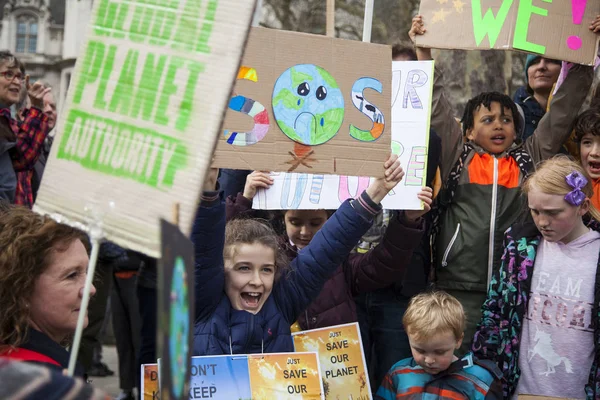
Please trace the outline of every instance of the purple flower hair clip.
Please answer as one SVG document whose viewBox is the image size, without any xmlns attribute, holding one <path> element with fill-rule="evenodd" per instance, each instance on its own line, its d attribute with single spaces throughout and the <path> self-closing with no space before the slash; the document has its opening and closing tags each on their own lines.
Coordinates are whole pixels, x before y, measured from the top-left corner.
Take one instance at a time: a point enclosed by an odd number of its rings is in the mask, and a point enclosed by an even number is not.
<svg viewBox="0 0 600 400">
<path fill-rule="evenodd" d="M 574 171 L 566 176 L 566 183 L 574 189 L 572 191 L 565 195 L 565 200 L 569 203 L 574 206 L 579 206 L 583 203 L 587 196 L 580 190 L 587 185 L 588 181 L 585 177 L 578 172 Z"/>
</svg>

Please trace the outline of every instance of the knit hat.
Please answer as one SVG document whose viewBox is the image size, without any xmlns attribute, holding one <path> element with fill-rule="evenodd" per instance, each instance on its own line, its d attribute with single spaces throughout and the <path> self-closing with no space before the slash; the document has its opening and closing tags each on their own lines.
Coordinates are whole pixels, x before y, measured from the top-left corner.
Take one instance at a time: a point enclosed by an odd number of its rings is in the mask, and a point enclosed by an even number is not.
<svg viewBox="0 0 600 400">
<path fill-rule="evenodd" d="M 528 70 L 530 66 L 534 64 L 534 63 L 537 59 L 541 58 L 541 56 L 536 54 L 529 54 L 526 59 L 525 68 L 524 73 L 525 71 L 525 76 L 526 90 L 531 94 L 533 94 L 533 89 L 529 86 L 528 77 Z"/>
</svg>

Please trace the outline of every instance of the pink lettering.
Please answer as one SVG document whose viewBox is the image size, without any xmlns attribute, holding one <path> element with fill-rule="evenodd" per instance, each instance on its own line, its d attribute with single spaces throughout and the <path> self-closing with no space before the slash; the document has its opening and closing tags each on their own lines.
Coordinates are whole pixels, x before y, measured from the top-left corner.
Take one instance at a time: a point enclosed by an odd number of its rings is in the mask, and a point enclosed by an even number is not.
<svg viewBox="0 0 600 400">
<path fill-rule="evenodd" d="M 556 319 L 558 326 L 564 326 L 567 318 L 568 311 L 568 307 L 565 303 L 561 302 L 557 305 L 556 315 Z"/>
<path fill-rule="evenodd" d="M 533 320 L 534 319 L 537 317 L 539 305 L 541 301 L 541 298 L 538 296 L 534 296 L 533 300 L 532 298 L 533 304 L 533 306 L 529 316 L 529 318 Z"/>
<path fill-rule="evenodd" d="M 368 187 L 370 179 L 369 177 L 358 177 L 358 184 L 356 193 L 354 195 L 349 192 L 349 176 L 340 176 L 340 179 L 338 195 L 340 202 L 343 202 L 349 198 L 353 198 L 361 194 Z"/>
<path fill-rule="evenodd" d="M 546 307 L 552 307 L 553 305 L 552 301 L 549 299 L 548 299 L 544 301 L 544 305 L 542 311 L 542 319 L 547 322 L 550 322 L 551 318 L 549 314 L 546 311 Z"/>
<path fill-rule="evenodd" d="M 575 305 L 572 317 L 570 324 L 571 326 L 580 327 L 584 327 L 585 308 L 584 307 L 580 305 Z"/>
</svg>

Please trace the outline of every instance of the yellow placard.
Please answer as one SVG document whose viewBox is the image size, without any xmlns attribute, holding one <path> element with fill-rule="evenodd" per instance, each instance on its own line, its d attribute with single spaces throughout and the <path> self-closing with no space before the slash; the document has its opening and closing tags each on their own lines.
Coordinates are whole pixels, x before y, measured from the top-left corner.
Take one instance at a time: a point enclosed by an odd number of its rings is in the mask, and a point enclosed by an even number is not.
<svg viewBox="0 0 600 400">
<path fill-rule="evenodd" d="M 358 324 L 348 324 L 301 332 L 293 334 L 294 345 L 297 352 L 303 352 L 316 351 L 319 355 L 320 365 L 324 383 L 325 399 L 372 399 L 371 391 Z"/>
<path fill-rule="evenodd" d="M 155 400 L 160 398 L 159 386 L 158 371 L 158 364 L 145 364 L 141 366 L 141 386 L 140 391 L 142 400 Z"/>
<path fill-rule="evenodd" d="M 313 353 L 296 353 L 248 355 L 248 363 L 252 396 L 252 400 L 315 400 L 324 398 L 317 354 Z"/>
</svg>

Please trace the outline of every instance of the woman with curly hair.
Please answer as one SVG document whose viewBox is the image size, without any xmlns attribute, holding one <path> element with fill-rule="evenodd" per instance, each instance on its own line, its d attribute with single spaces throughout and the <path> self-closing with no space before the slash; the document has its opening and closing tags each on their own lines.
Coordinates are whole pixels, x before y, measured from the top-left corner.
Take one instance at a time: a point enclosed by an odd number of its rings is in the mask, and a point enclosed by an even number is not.
<svg viewBox="0 0 600 400">
<path fill-rule="evenodd" d="M 86 234 L 74 228 L 56 222 L 48 217 L 38 215 L 27 209 L 20 207 L 12 207 L 0 213 L 0 302 L 2 309 L 0 316 L 0 356 L 31 362 L 41 363 L 61 370 L 68 367 L 69 354 L 64 347 L 75 332 L 87 273 L 89 244 Z M 75 374 L 83 377 L 83 369 L 77 366 Z M 96 288 L 92 287 L 91 295 L 95 293 Z"/>
</svg>

